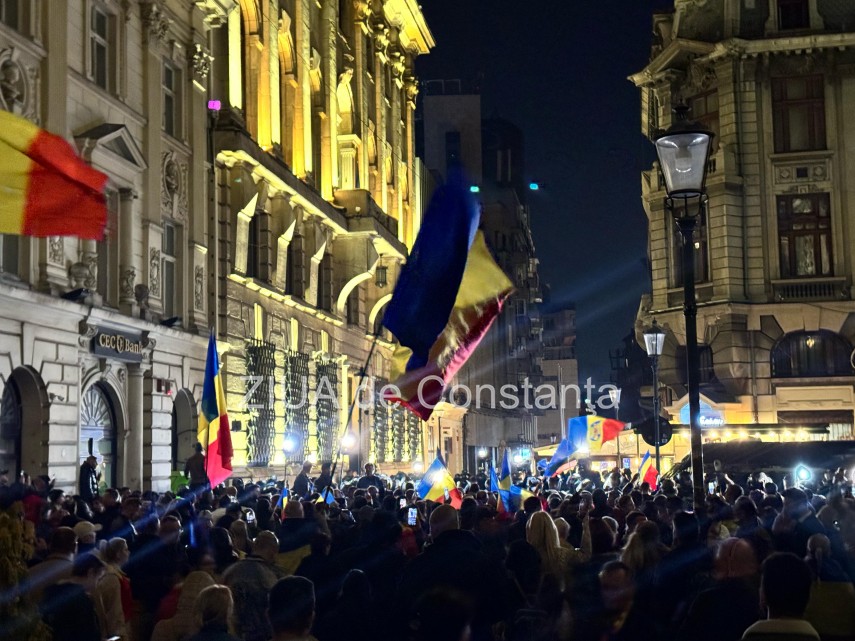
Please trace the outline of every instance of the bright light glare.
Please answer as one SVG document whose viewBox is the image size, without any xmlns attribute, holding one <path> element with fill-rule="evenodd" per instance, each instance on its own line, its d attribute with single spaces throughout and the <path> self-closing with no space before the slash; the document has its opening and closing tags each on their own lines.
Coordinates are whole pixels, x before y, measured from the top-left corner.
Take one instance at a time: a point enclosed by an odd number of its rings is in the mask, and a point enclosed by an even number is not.
<svg viewBox="0 0 855 641">
<path fill-rule="evenodd" d="M 478 452 L 478 456 L 483 459 L 487 457 L 488 453 L 486 448 L 480 448 Z"/>
<path fill-rule="evenodd" d="M 479 193 L 480 191 L 480 187 L 477 185 L 474 185 L 470 186 L 470 192 L 473 193 Z"/>
<path fill-rule="evenodd" d="M 529 185 L 530 190 L 534 191 L 538 191 L 540 187 L 538 183 L 534 182 L 531 182 Z"/>
<path fill-rule="evenodd" d="M 415 461 L 413 464 L 413 471 L 418 473 L 419 472 L 423 471 L 424 467 L 423 462 L 421 461 Z"/>
<path fill-rule="evenodd" d="M 811 471 L 807 467 L 803 465 L 799 465 L 796 469 L 796 476 L 798 480 L 803 482 L 809 480 L 811 477 Z"/>
<path fill-rule="evenodd" d="M 296 443 L 295 439 L 291 436 L 286 436 L 283 443 L 283 449 L 286 453 L 290 453 L 294 451 L 296 447 Z"/>
<path fill-rule="evenodd" d="M 584 454 L 586 454 L 590 452 L 590 450 L 588 446 L 587 445 L 583 445 L 577 448 L 577 452 Z"/>
<path fill-rule="evenodd" d="M 351 432 L 347 432 L 342 439 L 342 449 L 349 449 L 355 444 L 356 440 L 355 435 Z"/>
<path fill-rule="evenodd" d="M 306 460 L 314 465 L 315 464 L 317 464 L 318 460 L 318 456 L 316 452 L 313 452 L 308 455 Z"/>
<path fill-rule="evenodd" d="M 519 454 L 515 454 L 513 458 L 514 463 L 518 465 L 522 464 L 523 461 L 523 457 Z"/>
</svg>

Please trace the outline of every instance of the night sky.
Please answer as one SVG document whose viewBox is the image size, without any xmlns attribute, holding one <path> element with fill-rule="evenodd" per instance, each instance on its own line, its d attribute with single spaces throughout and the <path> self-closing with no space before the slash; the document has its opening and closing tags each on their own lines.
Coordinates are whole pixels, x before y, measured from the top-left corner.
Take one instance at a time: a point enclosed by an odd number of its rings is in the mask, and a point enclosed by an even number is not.
<svg viewBox="0 0 855 641">
<path fill-rule="evenodd" d="M 534 3 L 506 0 L 422 0 L 423 11 L 436 40 L 436 48 L 418 61 L 417 73 L 422 80 L 459 78 L 465 81 L 480 79 L 483 115 L 507 118 L 524 130 L 528 179 L 543 182 L 546 188 L 528 196 L 537 255 L 541 262 L 541 281 L 551 285 L 552 305 L 576 304 L 580 379 L 591 377 L 595 383 L 608 382 L 610 374 L 609 349 L 614 349 L 632 328 L 642 293 L 650 290 L 646 261 L 646 219 L 640 199 L 640 173 L 656 157 L 651 145 L 641 134 L 639 92 L 626 77 L 644 68 L 649 58 L 653 10 L 669 6 L 668 0 L 544 0 Z"/>
</svg>

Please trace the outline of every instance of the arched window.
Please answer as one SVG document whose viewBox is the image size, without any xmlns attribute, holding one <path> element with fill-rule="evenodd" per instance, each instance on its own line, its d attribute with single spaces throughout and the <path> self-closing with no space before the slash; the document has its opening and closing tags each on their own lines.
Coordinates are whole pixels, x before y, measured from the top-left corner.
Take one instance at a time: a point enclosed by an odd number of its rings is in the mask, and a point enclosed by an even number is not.
<svg viewBox="0 0 855 641">
<path fill-rule="evenodd" d="M 824 330 L 813 332 L 795 332 L 786 335 L 776 344 L 771 353 L 772 377 L 817 377 L 851 375 L 853 371 L 850 361 L 852 347 L 847 340 L 833 332 Z"/>
</svg>

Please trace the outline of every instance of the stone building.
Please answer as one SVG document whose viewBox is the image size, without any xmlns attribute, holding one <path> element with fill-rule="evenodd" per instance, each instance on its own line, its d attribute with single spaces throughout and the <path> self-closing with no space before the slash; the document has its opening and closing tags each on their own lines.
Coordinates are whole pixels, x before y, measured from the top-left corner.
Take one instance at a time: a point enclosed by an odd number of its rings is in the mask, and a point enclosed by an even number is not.
<svg viewBox="0 0 855 641">
<path fill-rule="evenodd" d="M 827 0 L 774 0 L 705 2 L 677 0 L 674 12 L 653 16 L 654 40 L 649 65 L 630 78 L 641 90 L 642 129 L 648 138 L 671 124 L 670 105 L 682 100 L 691 107 L 693 116 L 716 133 L 706 181 L 710 202 L 701 216 L 694 241 L 701 368 L 701 420 L 707 441 L 752 437 L 767 441 L 852 438 L 853 417 L 853 348 L 855 325 L 852 281 L 855 270 L 855 203 L 852 198 L 855 164 L 848 150 L 855 146 L 855 124 L 850 116 L 855 104 L 855 5 Z M 643 300 L 638 319 L 639 332 L 655 318 L 669 333 L 661 362 L 661 381 L 670 391 L 665 405 L 674 423 L 688 423 L 679 233 L 664 206 L 664 183 L 656 166 L 642 174 L 642 198 L 649 220 L 649 253 L 652 266 L 652 296 Z"/>
<path fill-rule="evenodd" d="M 344 427 L 354 374 L 367 357 L 375 326 L 418 225 L 422 193 L 412 134 L 413 101 L 417 90 L 411 60 L 434 45 L 418 7 L 408 0 L 365 2 L 289 0 L 5 0 L 0 3 L 0 105 L 71 141 L 85 160 L 108 176 L 108 224 L 104 241 L 0 236 L 0 472 L 55 475 L 59 487 L 74 487 L 81 461 L 91 451 L 103 458 L 105 483 L 165 490 L 171 473 L 192 452 L 209 332 L 216 331 L 223 353 L 236 452 L 236 474 L 245 474 L 247 464 L 263 468 L 258 474 L 283 474 L 285 432 L 298 436 L 292 457 L 328 455 Z M 369 431 L 372 410 L 363 411 L 355 432 L 363 439 L 354 459 L 413 460 L 422 455 L 420 424 L 379 406 L 380 433 Z M 310 385 L 323 378 L 333 387 L 310 410 L 284 411 L 285 396 L 304 373 Z M 383 379 L 390 345 L 381 335 L 367 373 Z M 261 387 L 271 402 L 252 410 L 260 392 L 248 393 L 246 375 L 265 376 Z"/>
</svg>

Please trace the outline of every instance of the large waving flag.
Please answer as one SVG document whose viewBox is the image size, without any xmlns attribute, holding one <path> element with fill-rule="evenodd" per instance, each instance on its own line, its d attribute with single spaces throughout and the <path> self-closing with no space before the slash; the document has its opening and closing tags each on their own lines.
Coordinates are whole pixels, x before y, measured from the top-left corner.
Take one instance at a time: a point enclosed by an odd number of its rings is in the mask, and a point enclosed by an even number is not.
<svg viewBox="0 0 855 641">
<path fill-rule="evenodd" d="M 624 430 L 625 423 L 613 419 L 592 415 L 569 418 L 568 425 L 568 435 L 569 445 L 574 451 L 587 452 L 596 452 L 600 451 L 603 443 L 613 440 Z"/>
<path fill-rule="evenodd" d="M 548 478 L 566 471 L 570 466 L 570 458 L 576 450 L 571 444 L 569 437 L 565 437 L 559 444 L 555 452 L 545 468 L 544 476 Z"/>
<path fill-rule="evenodd" d="M 459 174 L 452 174 L 447 185 L 438 188 L 426 212 L 411 254 L 402 271 L 383 319 L 383 326 L 392 332 L 399 344 L 392 358 L 392 381 L 402 394 L 387 398 L 402 403 L 424 420 L 429 418 L 445 387 L 475 349 L 501 310 L 504 301 L 513 289 L 511 282 L 494 260 L 478 227 L 480 209 Z"/>
<path fill-rule="evenodd" d="M 198 428 L 198 441 L 206 449 L 206 470 L 209 481 L 212 487 L 222 482 L 231 475 L 233 450 L 232 445 L 230 427 L 223 388 L 215 337 L 212 332 L 209 342 L 205 375 Z"/>
<path fill-rule="evenodd" d="M 444 503 L 447 499 L 452 506 L 459 508 L 462 498 L 454 480 L 445 465 L 438 451 L 434 462 L 427 468 L 422 479 L 416 488 L 416 492 L 421 499 Z"/>
<path fill-rule="evenodd" d="M 108 178 L 84 162 L 64 139 L 41 129 L 29 121 L 0 109 L 0 233 L 39 237 L 54 236 L 74 236 L 98 240 L 102 238 L 107 219 L 107 210 L 103 191 Z"/>
<path fill-rule="evenodd" d="M 656 491 L 658 484 L 658 478 L 659 472 L 653 465 L 653 461 L 648 450 L 644 456 L 639 467 L 639 480 L 642 482 L 646 482 L 649 484 L 652 491 Z"/>
</svg>

